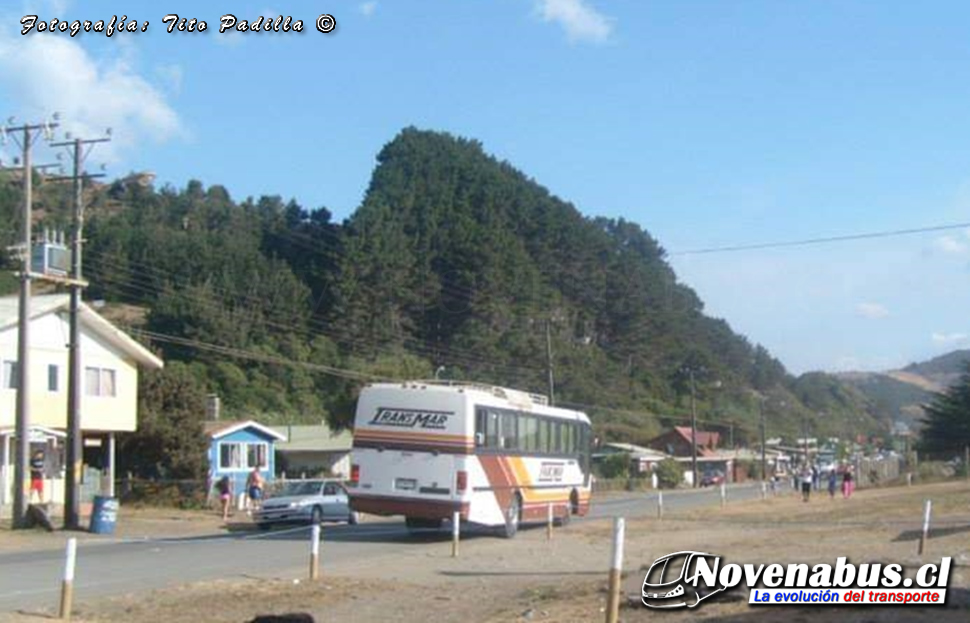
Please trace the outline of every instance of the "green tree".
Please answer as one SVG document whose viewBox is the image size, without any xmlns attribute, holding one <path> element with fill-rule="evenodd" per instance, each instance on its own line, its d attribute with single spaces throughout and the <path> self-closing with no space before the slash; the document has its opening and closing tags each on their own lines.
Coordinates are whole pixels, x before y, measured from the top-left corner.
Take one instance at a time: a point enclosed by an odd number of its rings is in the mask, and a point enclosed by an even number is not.
<svg viewBox="0 0 970 623">
<path fill-rule="evenodd" d="M 958 381 L 936 397 L 932 403 L 925 408 L 926 414 L 922 431 L 920 445 L 923 452 L 943 458 L 948 458 L 954 455 L 963 456 L 963 450 L 970 442 L 970 362 L 967 362 Z"/>
<path fill-rule="evenodd" d="M 137 431 L 126 435 L 120 439 L 118 456 L 121 469 L 146 478 L 196 479 L 205 476 L 207 469 L 206 451 L 208 446 L 203 429 L 206 405 L 206 390 L 187 365 L 175 361 L 162 370 L 142 373 L 139 380 L 139 419 Z"/>
</svg>

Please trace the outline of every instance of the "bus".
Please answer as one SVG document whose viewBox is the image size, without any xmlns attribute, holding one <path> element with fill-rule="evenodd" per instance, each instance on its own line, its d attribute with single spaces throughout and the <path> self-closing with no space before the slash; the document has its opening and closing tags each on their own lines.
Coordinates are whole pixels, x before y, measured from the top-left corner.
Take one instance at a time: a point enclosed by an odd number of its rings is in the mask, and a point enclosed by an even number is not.
<svg viewBox="0 0 970 623">
<path fill-rule="evenodd" d="M 556 523 L 566 525 L 572 515 L 585 515 L 589 508 L 591 487 L 590 456 L 591 426 L 585 413 L 550 406 L 545 396 L 494 386 L 452 381 L 411 381 L 399 383 L 372 383 L 362 389 L 356 409 L 349 494 L 352 510 L 379 515 L 404 515 L 408 529 L 438 528 L 457 511 L 461 521 L 498 528 L 508 539 L 515 535 L 521 523 L 547 521 L 550 508 Z"/>
</svg>

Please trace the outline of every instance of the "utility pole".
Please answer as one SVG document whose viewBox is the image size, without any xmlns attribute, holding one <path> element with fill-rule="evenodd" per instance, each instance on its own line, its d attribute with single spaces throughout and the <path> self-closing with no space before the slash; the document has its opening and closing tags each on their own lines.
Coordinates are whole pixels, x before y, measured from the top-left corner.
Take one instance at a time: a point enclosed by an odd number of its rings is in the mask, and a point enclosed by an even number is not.
<svg viewBox="0 0 970 623">
<path fill-rule="evenodd" d="M 759 397 L 760 420 L 761 446 L 762 479 L 763 482 L 767 480 L 766 446 L 766 432 L 765 401 L 763 397 Z"/>
<path fill-rule="evenodd" d="M 73 183 L 73 221 L 71 247 L 71 262 L 69 320 L 67 434 L 66 453 L 66 478 L 64 496 L 64 529 L 76 529 L 80 527 L 80 499 L 79 490 L 83 460 L 82 435 L 80 418 L 81 390 L 80 333 L 79 318 L 82 290 L 86 285 L 82 275 L 83 216 L 83 179 L 102 178 L 104 174 L 84 174 L 81 169 L 87 154 L 83 151 L 86 146 L 111 140 L 106 137 L 95 139 L 75 139 L 52 144 L 56 147 L 67 147 L 72 152 L 73 172 L 69 178 Z"/>
<path fill-rule="evenodd" d="M 691 431 L 692 467 L 692 487 L 698 487 L 697 472 L 697 453 L 696 430 L 696 410 L 695 389 L 694 368 L 688 368 L 690 382 L 691 402 Z"/>
<path fill-rule="evenodd" d="M 26 503 L 25 487 L 28 471 L 29 443 L 30 401 L 29 329 L 32 268 L 32 146 L 37 137 L 36 131 L 41 130 L 49 140 L 52 136 L 52 129 L 58 125 L 50 121 L 43 124 L 25 124 L 18 127 L 0 127 L 0 142 L 6 143 L 8 132 L 22 150 L 22 176 L 24 191 L 24 199 L 22 217 L 22 267 L 20 277 L 18 320 L 18 358 L 16 366 L 16 402 L 15 433 L 16 437 L 12 523 L 15 528 L 25 527 Z M 13 117 L 7 122 L 13 124 Z M 16 136 L 22 132 L 22 137 Z"/>
<path fill-rule="evenodd" d="M 555 400 L 554 393 L 554 379 L 553 364 L 551 342 L 551 331 L 550 327 L 551 323 L 551 319 L 546 319 L 546 346 L 547 362 L 548 384 L 549 404 L 550 406 L 554 405 Z"/>
</svg>

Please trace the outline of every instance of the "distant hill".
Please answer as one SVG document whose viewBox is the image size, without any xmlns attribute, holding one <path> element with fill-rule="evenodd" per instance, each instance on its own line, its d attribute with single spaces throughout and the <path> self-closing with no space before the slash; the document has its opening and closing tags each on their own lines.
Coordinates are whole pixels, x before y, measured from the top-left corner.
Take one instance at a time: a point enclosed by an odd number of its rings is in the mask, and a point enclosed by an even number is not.
<svg viewBox="0 0 970 623">
<path fill-rule="evenodd" d="M 835 375 L 842 381 L 855 387 L 870 400 L 881 419 L 888 419 L 918 426 L 924 412 L 921 406 L 932 401 L 935 394 L 943 391 L 960 377 L 961 366 L 970 359 L 970 350 L 958 350 L 926 361 L 911 364 L 902 369 L 879 373 L 853 372 L 839 373 Z"/>
<path fill-rule="evenodd" d="M 964 364 L 970 360 L 970 349 L 963 349 L 936 357 L 925 362 L 911 364 L 904 368 L 902 372 L 916 375 L 930 381 L 941 389 L 946 388 L 958 379 Z"/>
<path fill-rule="evenodd" d="M 771 436 L 797 437 L 807 425 L 817 434 L 887 433 L 890 417 L 880 417 L 864 394 L 828 375 L 793 377 L 767 349 L 734 332 L 726 320 L 708 315 L 699 296 L 676 276 L 661 245 L 643 225 L 624 220 L 589 217 L 511 165 L 489 155 L 477 141 L 407 127 L 382 148 L 361 206 L 344 222 L 333 222 L 326 208 L 310 210 L 276 195 L 233 200 L 227 188 L 192 180 L 183 189 L 153 187 L 148 178 L 124 178 L 89 190 L 83 272 L 92 283 L 85 296 L 106 301 L 105 313 L 121 326 L 140 328 L 167 362 L 184 361 L 208 392 L 220 395 L 226 417 L 256 417 L 266 423 L 309 423 L 326 419 L 336 427 L 350 424 L 357 387 L 370 378 L 418 378 L 469 379 L 547 393 L 550 367 L 555 379 L 555 402 L 589 411 L 601 439 L 643 443 L 671 425 L 688 423 L 694 403 L 699 426 L 741 445 L 759 440 L 762 410 Z M 44 215 L 37 228 L 68 223 L 70 187 L 37 180 L 34 207 Z M 0 174 L 0 223 L 18 223 L 20 193 L 15 181 Z M 0 229 L 0 249 L 16 241 L 16 226 Z M 0 270 L 15 270 L 15 263 L 0 252 Z"/>
</svg>

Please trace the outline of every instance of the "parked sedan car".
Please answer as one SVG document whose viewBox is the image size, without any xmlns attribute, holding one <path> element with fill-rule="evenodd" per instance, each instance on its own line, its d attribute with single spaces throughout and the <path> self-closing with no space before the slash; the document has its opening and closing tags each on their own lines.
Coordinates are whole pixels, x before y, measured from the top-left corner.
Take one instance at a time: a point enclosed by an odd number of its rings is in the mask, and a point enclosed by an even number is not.
<svg viewBox="0 0 970 623">
<path fill-rule="evenodd" d="M 719 471 L 706 472 L 701 479 L 700 484 L 702 487 L 715 486 L 719 485 L 725 482 L 725 478 L 723 473 Z"/>
<path fill-rule="evenodd" d="M 316 524 L 326 521 L 345 521 L 350 524 L 357 524 L 359 514 L 350 509 L 347 492 L 341 482 L 334 480 L 301 480 L 285 482 L 282 487 L 263 501 L 262 507 L 254 512 L 253 518 L 259 527 L 264 529 L 279 523 L 305 523 Z"/>
</svg>

